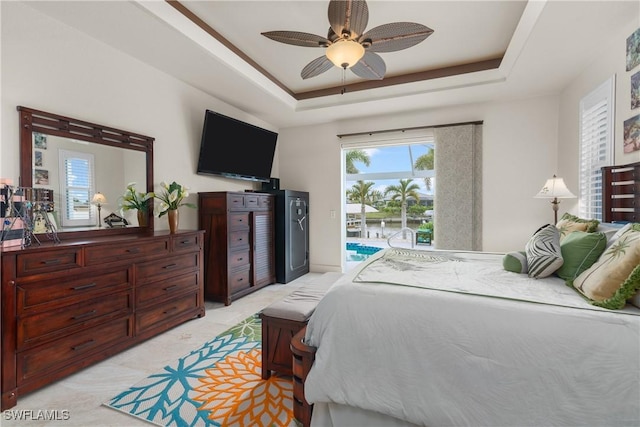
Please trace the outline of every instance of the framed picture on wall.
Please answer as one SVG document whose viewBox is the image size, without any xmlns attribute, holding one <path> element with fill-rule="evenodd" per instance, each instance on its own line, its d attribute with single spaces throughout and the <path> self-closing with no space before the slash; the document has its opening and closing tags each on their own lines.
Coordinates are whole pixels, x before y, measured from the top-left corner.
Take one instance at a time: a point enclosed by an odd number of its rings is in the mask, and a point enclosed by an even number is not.
<svg viewBox="0 0 640 427">
<path fill-rule="evenodd" d="M 632 34 L 627 38 L 626 43 L 626 71 L 629 71 L 636 67 L 640 62 L 640 27 Z"/>
<path fill-rule="evenodd" d="M 640 150 L 640 114 L 633 117 L 624 121 L 623 131 L 624 135 L 624 153 L 629 153 Z"/>
<path fill-rule="evenodd" d="M 36 151 L 38 150 L 34 151 L 34 165 L 37 166 L 42 166 L 42 151 Z"/>
<path fill-rule="evenodd" d="M 47 136 L 44 134 L 34 132 L 33 134 L 34 140 L 34 147 L 40 149 L 46 149 L 47 147 Z"/>
<path fill-rule="evenodd" d="M 35 169 L 34 171 L 35 175 L 35 184 L 42 185 L 48 185 L 49 183 L 49 174 L 48 170 L 39 169 Z"/>
</svg>

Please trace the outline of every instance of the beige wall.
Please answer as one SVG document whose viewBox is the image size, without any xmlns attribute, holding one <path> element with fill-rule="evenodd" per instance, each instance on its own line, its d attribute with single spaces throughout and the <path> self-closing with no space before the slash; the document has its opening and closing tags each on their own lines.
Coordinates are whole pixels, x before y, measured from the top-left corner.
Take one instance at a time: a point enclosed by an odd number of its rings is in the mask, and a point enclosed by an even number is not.
<svg viewBox="0 0 640 427">
<path fill-rule="evenodd" d="M 12 179 L 18 183 L 18 113 L 15 106 L 21 105 L 154 137 L 154 170 L 156 189 L 161 181 L 176 181 L 191 188 L 190 202 L 197 203 L 197 191 L 240 191 L 259 188 L 258 183 L 205 176 L 195 174 L 205 109 L 211 109 L 267 129 L 277 131 L 273 126 L 177 80 L 131 57 L 113 49 L 32 9 L 27 3 L 0 2 L 2 23 L 1 34 L 1 102 L 0 177 Z M 181 208 L 181 228 L 197 228 L 197 213 L 195 209 Z M 156 229 L 168 229 L 167 221 L 163 218 L 156 221 Z M 273 170 L 278 171 L 277 153 Z M 125 192 L 123 186 L 117 194 Z"/>
</svg>

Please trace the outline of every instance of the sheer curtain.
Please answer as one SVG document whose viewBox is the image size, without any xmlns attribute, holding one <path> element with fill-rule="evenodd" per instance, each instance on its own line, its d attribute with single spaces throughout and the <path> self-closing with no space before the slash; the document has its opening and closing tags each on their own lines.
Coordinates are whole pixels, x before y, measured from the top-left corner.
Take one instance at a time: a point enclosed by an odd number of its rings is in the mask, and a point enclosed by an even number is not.
<svg viewBox="0 0 640 427">
<path fill-rule="evenodd" d="M 434 136 L 436 147 L 435 165 L 436 175 L 434 241 L 438 249 L 476 250 L 482 250 L 482 124 L 466 124 L 434 128 Z"/>
</svg>

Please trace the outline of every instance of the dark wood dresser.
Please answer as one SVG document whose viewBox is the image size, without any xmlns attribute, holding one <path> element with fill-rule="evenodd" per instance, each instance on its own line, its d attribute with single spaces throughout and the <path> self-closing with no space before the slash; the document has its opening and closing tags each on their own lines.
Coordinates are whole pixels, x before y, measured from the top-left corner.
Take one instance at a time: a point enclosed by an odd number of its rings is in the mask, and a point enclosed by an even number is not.
<svg viewBox="0 0 640 427">
<path fill-rule="evenodd" d="M 2 410 L 15 406 L 19 395 L 39 388 L 108 357 L 190 319 L 204 316 L 202 231 L 186 231 L 175 234 L 164 232 L 64 241 L 58 244 L 45 243 L 24 249 L 1 249 L 1 317 L 2 343 L 1 400 Z"/>
<path fill-rule="evenodd" d="M 205 257 L 204 267 L 205 297 L 229 305 L 234 300 L 275 282 L 274 213 L 274 196 L 270 194 L 246 192 L 200 192 L 199 197 L 199 228 L 205 231 L 204 253 Z"/>
</svg>

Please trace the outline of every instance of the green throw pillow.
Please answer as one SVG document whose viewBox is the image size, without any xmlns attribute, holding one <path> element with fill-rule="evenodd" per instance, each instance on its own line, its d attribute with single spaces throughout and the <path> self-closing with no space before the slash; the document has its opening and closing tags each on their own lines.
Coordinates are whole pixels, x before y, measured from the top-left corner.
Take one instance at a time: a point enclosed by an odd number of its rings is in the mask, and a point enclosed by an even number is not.
<svg viewBox="0 0 640 427">
<path fill-rule="evenodd" d="M 507 271 L 518 273 L 528 273 L 528 267 L 526 255 L 526 252 L 522 251 L 516 252 L 510 252 L 506 254 L 503 258 L 503 268 Z"/>
<path fill-rule="evenodd" d="M 578 276 L 573 282 L 574 287 L 590 300 L 592 304 L 609 309 L 620 309 L 625 306 L 627 299 L 632 298 L 640 288 L 640 224 L 632 224 L 631 228 L 622 234 L 600 257 L 593 265 Z"/>
<path fill-rule="evenodd" d="M 593 233 L 589 233 L 581 231 L 574 231 L 565 237 L 560 244 L 562 256 L 564 263 L 556 272 L 559 277 L 567 281 L 572 281 L 597 261 L 605 249 L 607 241 L 606 234 L 599 232 Z"/>
</svg>

